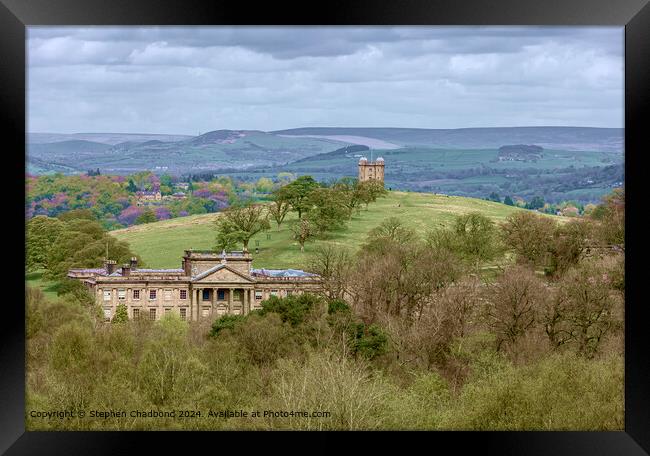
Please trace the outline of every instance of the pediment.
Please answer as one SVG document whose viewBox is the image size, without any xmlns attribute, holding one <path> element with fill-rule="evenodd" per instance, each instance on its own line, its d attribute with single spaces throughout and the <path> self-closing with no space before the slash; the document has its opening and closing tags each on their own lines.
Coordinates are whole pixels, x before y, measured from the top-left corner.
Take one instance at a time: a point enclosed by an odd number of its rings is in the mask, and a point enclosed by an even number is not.
<svg viewBox="0 0 650 456">
<path fill-rule="evenodd" d="M 192 282 L 197 283 L 254 283 L 255 281 L 253 278 L 227 265 L 221 264 L 210 269 L 198 275 L 192 279 Z"/>
</svg>

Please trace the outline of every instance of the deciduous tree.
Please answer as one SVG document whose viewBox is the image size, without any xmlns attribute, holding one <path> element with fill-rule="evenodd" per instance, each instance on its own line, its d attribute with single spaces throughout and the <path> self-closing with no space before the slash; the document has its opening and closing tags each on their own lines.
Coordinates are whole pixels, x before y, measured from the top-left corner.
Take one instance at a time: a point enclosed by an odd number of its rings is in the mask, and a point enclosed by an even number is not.
<svg viewBox="0 0 650 456">
<path fill-rule="evenodd" d="M 276 221 L 278 230 L 279 231 L 284 219 L 290 208 L 290 205 L 283 192 L 279 191 L 274 196 L 273 203 L 269 207 L 269 213 L 273 218 Z"/>
<path fill-rule="evenodd" d="M 310 176 L 300 176 L 300 177 L 281 188 L 281 191 L 291 206 L 298 214 L 299 219 L 301 219 L 304 212 L 308 210 L 311 205 L 306 199 L 313 190 L 319 187 L 318 183 Z"/>
<path fill-rule="evenodd" d="M 262 231 L 268 230 L 270 227 L 266 210 L 263 205 L 249 205 L 245 206 L 232 206 L 224 211 L 221 217 L 216 221 L 218 234 L 217 241 L 223 246 L 228 245 L 229 240 L 235 239 L 242 243 L 244 251 L 248 251 L 248 245 L 251 238 L 256 234 Z"/>
<path fill-rule="evenodd" d="M 302 252 L 304 252 L 304 247 L 305 243 L 317 236 L 318 232 L 317 228 L 309 219 L 303 219 L 299 220 L 291 226 L 291 230 L 293 235 L 293 239 L 297 241 L 299 244 Z"/>
<path fill-rule="evenodd" d="M 512 349 L 534 326 L 543 308 L 547 292 L 542 280 L 535 276 L 534 272 L 523 266 L 518 265 L 506 269 L 492 286 L 490 285 L 485 294 L 485 313 L 487 324 L 496 337 L 496 350 L 500 351 L 507 346 Z"/>
</svg>

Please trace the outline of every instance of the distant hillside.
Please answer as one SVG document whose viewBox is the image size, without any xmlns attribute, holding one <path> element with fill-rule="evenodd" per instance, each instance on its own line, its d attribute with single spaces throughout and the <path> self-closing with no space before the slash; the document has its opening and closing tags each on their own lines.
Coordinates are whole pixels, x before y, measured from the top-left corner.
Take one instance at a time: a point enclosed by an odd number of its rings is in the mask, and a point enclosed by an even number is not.
<svg viewBox="0 0 650 456">
<path fill-rule="evenodd" d="M 85 154 L 92 154 L 105 151 L 111 148 L 111 146 L 107 144 L 83 140 L 67 140 L 65 141 L 41 144 L 29 144 L 28 152 L 34 154 L 58 154 L 65 153 L 76 154 L 80 153 Z"/>
<path fill-rule="evenodd" d="M 242 132 L 229 130 L 216 130 L 203 134 L 188 140 L 185 143 L 196 146 L 212 144 L 231 144 L 237 141 L 238 138 L 246 137 L 246 132 Z M 262 132 L 254 132 L 257 133 L 264 133 Z"/>
<path fill-rule="evenodd" d="M 158 134 L 144 134 L 122 133 L 81 133 L 69 134 L 47 133 L 28 133 L 28 143 L 32 144 L 57 142 L 73 140 L 84 140 L 113 145 L 124 142 L 142 142 L 150 140 L 171 141 L 178 141 L 192 137 L 188 135 Z"/>
<path fill-rule="evenodd" d="M 28 144 L 28 171 L 37 174 L 57 172 L 80 173 L 99 168 L 103 174 L 129 174 L 143 170 L 180 175 L 199 175 L 226 174 L 245 179 L 276 176 L 280 172 L 310 174 L 321 181 L 357 175 L 358 154 L 386 158 L 386 184 L 394 189 L 438 192 L 483 198 L 491 194 L 518 196 L 527 199 L 540 195 L 549 203 L 572 199 L 582 202 L 595 202 L 623 181 L 623 129 L 608 128 L 562 127 L 465 128 L 461 129 L 369 128 L 318 128 L 301 128 L 268 132 L 253 130 L 213 130 L 197 136 L 139 135 L 112 133 L 88 133 L 73 135 L 29 134 L 30 139 L 51 141 Z M 530 147 L 541 147 L 544 153 L 536 154 Z"/>
<path fill-rule="evenodd" d="M 371 149 L 367 146 L 363 145 L 351 145 L 337 150 L 316 155 L 298 160 L 289 165 L 307 162 L 311 163 L 338 158 L 351 158 L 356 159 L 361 154 L 365 154 Z"/>
<path fill-rule="evenodd" d="M 78 172 L 99 168 L 103 174 L 128 174 L 144 170 L 151 170 L 158 173 L 167 172 L 174 174 L 199 173 L 208 171 L 243 170 L 253 167 L 264 167 L 281 165 L 310 156 L 339 149 L 350 143 L 318 138 L 288 138 L 260 131 L 236 130 L 215 130 L 198 136 L 172 141 L 148 138 L 143 141 L 122 141 L 111 145 L 95 142 L 75 140 L 28 144 L 28 160 L 32 168 L 40 172 L 48 172 L 55 168 L 59 171 L 62 166 Z"/>
<path fill-rule="evenodd" d="M 497 158 L 502 161 L 505 160 L 532 161 L 543 158 L 543 154 L 544 150 L 543 147 L 535 145 L 526 145 L 521 144 L 517 145 L 510 145 L 500 146 Z"/>
<path fill-rule="evenodd" d="M 623 152 L 623 144 L 624 130 L 617 128 L 563 127 L 519 127 L 440 129 L 390 128 L 360 128 L 315 127 L 273 131 L 275 134 L 299 136 L 304 135 L 339 136 L 343 135 L 373 138 L 405 146 L 428 146 L 438 148 L 474 149 L 495 148 L 509 144 L 536 144 L 550 149 L 600 151 L 607 152 Z"/>
</svg>

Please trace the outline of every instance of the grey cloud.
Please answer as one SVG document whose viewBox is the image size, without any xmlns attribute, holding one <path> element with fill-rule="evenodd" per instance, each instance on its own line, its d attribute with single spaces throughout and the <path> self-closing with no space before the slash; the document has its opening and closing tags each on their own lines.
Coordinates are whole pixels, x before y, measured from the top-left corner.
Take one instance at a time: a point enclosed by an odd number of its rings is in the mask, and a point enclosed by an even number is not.
<svg viewBox="0 0 650 456">
<path fill-rule="evenodd" d="M 308 28 L 250 27 L 183 28 L 175 27 L 109 27 L 59 28 L 30 27 L 28 31 L 28 118 L 30 131 L 127 131 L 192 134 L 218 128 L 244 128 L 268 130 L 311 125 L 370 126 L 396 126 L 442 128 L 509 125 L 549 125 L 622 126 L 623 68 L 623 28 L 509 27 L 321 27 Z"/>
</svg>

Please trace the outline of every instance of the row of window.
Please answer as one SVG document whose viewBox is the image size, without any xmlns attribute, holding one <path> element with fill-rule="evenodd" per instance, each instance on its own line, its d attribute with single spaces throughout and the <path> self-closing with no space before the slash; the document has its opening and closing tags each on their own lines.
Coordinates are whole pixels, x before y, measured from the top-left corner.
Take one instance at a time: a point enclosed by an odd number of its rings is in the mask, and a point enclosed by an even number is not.
<svg viewBox="0 0 650 456">
<path fill-rule="evenodd" d="M 112 293 L 110 289 L 103 289 L 103 301 L 111 301 Z M 141 289 L 132 289 L 132 300 L 141 300 Z M 117 294 L 118 300 L 126 300 L 126 289 L 118 289 Z M 164 289 L 164 300 L 168 301 L 172 300 L 172 290 L 168 289 Z M 149 289 L 149 300 L 157 300 L 157 289 Z M 217 291 L 217 300 L 225 300 L 225 290 L 221 289 Z M 242 290 L 234 290 L 234 299 L 240 301 L 242 298 Z M 181 289 L 179 295 L 179 299 L 183 300 L 187 299 L 187 289 Z M 255 300 L 263 300 L 263 291 L 255 290 Z M 204 301 L 210 300 L 208 289 L 204 289 L 202 297 Z M 270 296 L 279 296 L 279 290 L 270 290 Z M 287 289 L 286 294 L 288 296 L 292 295 L 292 291 Z"/>
<path fill-rule="evenodd" d="M 141 309 L 135 307 L 132 311 L 132 316 L 134 320 L 142 318 Z M 157 320 L 157 309 L 151 308 L 148 315 L 149 320 Z M 180 318 L 183 320 L 187 320 L 187 308 L 179 308 Z M 106 320 L 110 320 L 112 317 L 112 309 L 108 308 L 104 310 L 104 315 Z M 201 314 L 204 317 L 208 317 L 210 314 L 210 308 L 203 308 Z M 173 310 L 170 308 L 165 308 L 163 313 L 168 314 Z"/>
<path fill-rule="evenodd" d="M 103 301 L 111 301 L 112 293 L 110 289 L 103 289 Z M 132 300 L 141 300 L 141 289 L 133 289 L 132 292 Z M 126 289 L 118 289 L 117 294 L 118 300 L 126 300 Z M 158 289 L 149 289 L 149 300 L 156 300 L 158 295 L 157 294 Z M 168 289 L 165 289 L 163 294 L 164 300 L 168 301 L 172 299 L 172 290 Z M 183 300 L 187 299 L 187 289 L 181 289 L 179 295 L 179 299 Z"/>
<path fill-rule="evenodd" d="M 153 309 L 149 309 L 149 320 L 157 320 L 157 309 Z M 141 314 L 140 309 L 136 308 L 132 310 L 133 314 L 133 319 L 136 320 L 141 318 Z M 180 317 L 183 321 L 187 319 L 187 309 L 181 307 L 180 312 Z M 111 313 L 110 309 L 105 309 L 105 316 L 107 313 L 107 317 L 110 318 L 110 313 Z M 163 310 L 165 314 L 170 313 L 172 309 L 168 308 Z"/>
</svg>

